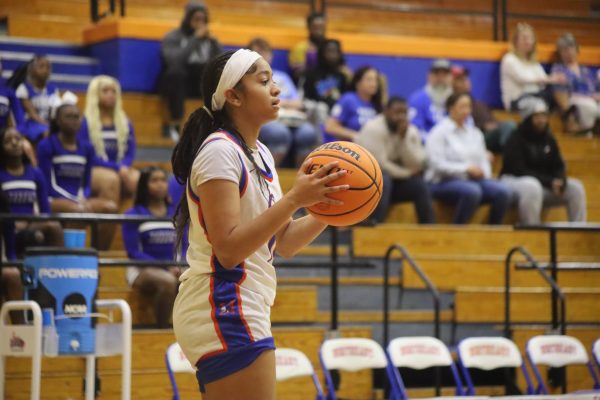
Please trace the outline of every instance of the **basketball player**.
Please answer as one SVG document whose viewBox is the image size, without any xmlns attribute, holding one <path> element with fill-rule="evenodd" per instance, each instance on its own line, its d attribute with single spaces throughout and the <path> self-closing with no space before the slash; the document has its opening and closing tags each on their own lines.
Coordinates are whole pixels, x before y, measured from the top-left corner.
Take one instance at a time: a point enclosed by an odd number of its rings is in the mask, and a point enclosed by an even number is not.
<svg viewBox="0 0 600 400">
<path fill-rule="evenodd" d="M 270 330 L 270 308 L 275 298 L 276 278 L 272 263 L 274 250 L 283 256 L 291 256 L 321 233 L 326 225 L 309 216 L 293 220 L 292 216 L 300 208 L 322 202 L 334 205 L 340 203 L 326 195 L 348 189 L 348 185 L 326 186 L 344 175 L 346 171 L 332 172 L 337 163 L 330 163 L 310 176 L 304 173 L 311 159 L 305 161 L 291 190 L 282 197 L 272 156 L 264 145 L 257 140 L 261 126 L 277 117 L 279 106 L 279 89 L 273 81 L 271 67 L 257 53 L 242 49 L 219 55 L 207 64 L 202 82 L 204 106 L 193 113 L 185 125 L 181 140 L 175 149 L 172 159 L 174 173 L 180 182 L 186 182 L 186 195 L 179 204 L 176 217 L 176 226 L 180 238 L 186 222 L 190 222 L 187 260 L 191 266 L 182 276 L 180 289 L 175 303 L 173 320 L 176 337 L 188 359 L 197 367 L 197 377 L 204 400 L 221 399 L 267 400 L 275 399 L 275 370 L 274 343 Z"/>
</svg>

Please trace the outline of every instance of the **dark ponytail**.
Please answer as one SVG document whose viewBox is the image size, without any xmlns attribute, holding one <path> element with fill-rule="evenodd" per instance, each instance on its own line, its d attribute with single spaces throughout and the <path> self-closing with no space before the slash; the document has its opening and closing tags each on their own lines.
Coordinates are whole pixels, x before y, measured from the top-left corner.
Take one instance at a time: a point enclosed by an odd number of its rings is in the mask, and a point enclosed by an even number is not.
<svg viewBox="0 0 600 400">
<path fill-rule="evenodd" d="M 245 154 L 252 162 L 258 176 L 260 177 L 260 171 L 252 155 L 249 147 L 232 123 L 231 119 L 227 114 L 225 107 L 220 110 L 211 110 L 212 96 L 216 89 L 226 64 L 235 51 L 227 51 L 210 60 L 205 68 L 202 79 L 203 102 L 206 108 L 210 109 L 210 113 L 203 107 L 196 109 L 189 117 L 184 125 L 181 137 L 173 152 L 171 159 L 173 173 L 179 183 L 186 186 L 191 174 L 191 168 L 200 148 L 209 135 L 221 129 L 225 130 L 232 134 L 238 139 Z M 184 193 L 177 207 L 173 221 L 177 232 L 176 249 L 180 246 L 184 231 L 190 219 L 189 208 L 186 195 Z M 252 73 L 256 71 L 256 66 L 252 66 L 246 73 Z"/>
</svg>

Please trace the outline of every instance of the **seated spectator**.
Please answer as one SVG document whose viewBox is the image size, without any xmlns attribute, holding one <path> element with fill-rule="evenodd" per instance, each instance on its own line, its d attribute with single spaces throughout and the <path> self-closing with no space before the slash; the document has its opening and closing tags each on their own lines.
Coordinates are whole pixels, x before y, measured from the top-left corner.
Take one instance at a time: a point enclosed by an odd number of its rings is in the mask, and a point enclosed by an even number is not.
<svg viewBox="0 0 600 400">
<path fill-rule="evenodd" d="M 563 115 L 565 123 L 565 130 L 570 133 L 594 131 L 596 135 L 600 135 L 600 82 L 589 68 L 579 64 L 578 59 L 579 47 L 573 35 L 568 33 L 560 37 L 557 43 L 557 52 L 558 62 L 552 66 L 552 74 L 563 74 L 567 81 L 563 84 L 555 84 L 553 88 L 554 98 Z M 570 109 L 575 109 L 576 113 L 570 113 Z"/>
<path fill-rule="evenodd" d="M 31 143 L 35 145 L 44 137 L 48 135 L 50 118 L 50 112 L 59 95 L 58 89 L 52 84 L 48 82 L 50 77 L 52 67 L 48 57 L 44 55 L 35 55 L 27 69 L 27 74 L 25 82 L 21 83 L 16 90 L 16 95 L 21 101 L 23 108 L 26 113 L 26 117 L 22 133 Z"/>
<path fill-rule="evenodd" d="M 18 129 L 23 129 L 24 118 L 23 111 L 19 100 L 17 99 L 15 91 L 10 87 L 2 77 L 2 73 L 3 69 L 0 61 L 0 129 L 5 129 L 9 127 L 15 127 Z"/>
<path fill-rule="evenodd" d="M 50 208 L 54 212 L 79 213 L 83 212 L 98 213 L 116 213 L 118 209 L 113 200 L 97 197 L 91 197 L 91 171 L 95 161 L 95 155 L 94 150 L 89 143 L 79 140 L 77 134 L 81 125 L 81 120 L 79 110 L 74 104 L 61 104 L 57 109 L 51 125 L 51 134 L 40 142 L 38 146 L 38 155 L 40 168 L 44 175 L 48 189 L 50 200 Z M 114 232 L 114 224 L 99 224 L 99 250 L 105 250 L 109 248 Z"/>
<path fill-rule="evenodd" d="M 283 71 L 272 69 L 272 78 L 281 91 L 279 95 L 280 103 L 279 118 L 275 121 L 269 122 L 260 129 L 259 138 L 270 150 L 274 158 L 277 167 L 285 161 L 290 166 L 300 166 L 305 158 L 315 147 L 319 140 L 319 134 L 314 126 L 306 120 L 303 103 L 293 82 L 289 75 Z M 271 65 L 273 56 L 272 49 L 267 41 L 261 38 L 255 38 L 248 44 L 247 48 L 257 52 Z"/>
<path fill-rule="evenodd" d="M 472 115 L 475 126 L 484 133 L 486 146 L 488 150 L 496 153 L 501 153 L 504 146 L 509 137 L 516 128 L 516 124 L 511 120 L 498 122 L 494 116 L 488 105 L 481 101 L 474 99 L 472 101 Z M 466 93 L 471 95 L 471 82 L 468 69 L 461 66 L 453 66 L 451 71 L 452 73 L 453 93 Z"/>
<path fill-rule="evenodd" d="M 151 298 L 155 309 L 157 324 L 157 328 L 168 328 L 177 291 L 178 279 L 181 272 L 179 267 L 129 267 L 127 273 L 127 280 L 131 287 L 145 297 Z M 173 223 L 169 222 L 146 222 L 138 223 L 132 222 L 122 223 L 122 235 L 129 258 L 137 260 L 175 260 L 175 229 Z M 173 217 L 175 209 L 169 200 L 167 177 L 166 173 L 158 167 L 150 167 L 143 170 L 139 180 L 134 207 L 126 211 L 125 215 L 136 216 Z"/>
<path fill-rule="evenodd" d="M 91 144 L 95 151 L 96 161 L 92 171 L 92 193 L 104 198 L 112 199 L 118 205 L 122 193 L 126 195 L 132 195 L 135 191 L 139 177 L 139 171 L 132 167 L 135 156 L 136 144 L 134 129 L 123 109 L 120 84 L 117 80 L 108 76 L 102 75 L 94 78 L 88 86 L 84 116 L 78 136 L 79 140 Z"/>
<path fill-rule="evenodd" d="M 390 204 L 410 201 L 414 203 L 419 223 L 434 223 L 434 215 L 430 192 L 428 187 L 421 175 L 425 168 L 426 156 L 418 130 L 408 122 L 406 101 L 398 97 L 391 97 L 382 113 L 364 124 L 356 139 L 356 143 L 368 149 L 378 162 L 383 172 L 383 193 L 379 204 L 372 216 L 373 221 L 378 223 L 384 221 Z"/>
<path fill-rule="evenodd" d="M 0 272 L 1 276 L 0 283 L 0 307 L 4 301 L 14 301 L 23 300 L 23 286 L 21 278 L 21 273 L 18 267 L 10 267 L 4 266 Z M 16 260 L 15 243 L 15 225 L 13 221 L 5 221 L 0 224 L 3 242 L 0 257 L 3 260 Z M 1 190 L 0 192 L 0 213 L 9 213 L 10 209 L 9 200 Z M 24 323 L 23 312 L 11 312 L 10 315 L 11 322 L 14 324 L 20 324 Z"/>
<path fill-rule="evenodd" d="M 489 218 L 489 224 L 501 224 L 508 208 L 512 194 L 509 188 L 497 180 L 491 179 L 492 171 L 482 132 L 468 121 L 471 116 L 471 100 L 470 95 L 463 93 L 451 94 L 447 101 L 448 116 L 433 128 L 426 143 L 426 147 L 429 163 L 429 167 L 426 173 L 426 178 L 430 183 L 430 187 L 433 197 L 456 207 L 453 220 L 454 224 L 464 224 L 468 222 L 481 203 L 491 203 L 491 210 Z"/>
<path fill-rule="evenodd" d="M 300 82 L 306 71 L 315 66 L 316 62 L 316 56 L 318 47 L 325 38 L 326 30 L 326 21 L 325 14 L 314 12 L 307 16 L 306 22 L 309 35 L 308 39 L 296 44 L 289 52 L 289 64 L 294 78 L 296 82 Z"/>
<path fill-rule="evenodd" d="M 184 116 L 184 105 L 186 97 L 201 98 L 201 80 L 205 66 L 209 60 L 222 52 L 222 48 L 219 42 L 210 35 L 208 28 L 209 16 L 208 9 L 201 3 L 190 1 L 186 6 L 184 16 L 179 28 L 168 33 L 161 43 L 161 56 L 163 64 L 163 70 L 161 74 L 161 92 L 168 106 L 170 122 L 163 126 L 163 136 L 171 137 L 174 141 L 178 140 L 182 120 Z"/>
<path fill-rule="evenodd" d="M 500 75 L 502 98 L 505 109 L 511 111 L 517 111 L 521 108 L 519 104 L 521 100 L 530 97 L 539 97 L 551 105 L 551 94 L 547 85 L 554 84 L 561 84 L 565 82 L 564 74 L 552 74 L 548 76 L 536 57 L 536 51 L 537 43 L 534 30 L 529 24 L 519 23 L 516 28 L 513 37 L 511 50 L 502 57 L 500 68 Z"/>
<path fill-rule="evenodd" d="M 348 89 L 352 74 L 346 66 L 340 42 L 335 39 L 326 39 L 320 43 L 318 48 L 316 65 L 307 71 L 303 86 L 305 107 L 309 110 L 309 114 L 315 115 L 311 119 L 317 124 L 324 123 L 331 109 L 340 98 Z"/>
<path fill-rule="evenodd" d="M 520 223 L 528 225 L 541 223 L 541 208 L 562 205 L 566 205 L 569 222 L 586 222 L 586 194 L 582 183 L 577 179 L 566 176 L 566 169 L 558 145 L 549 128 L 548 109 L 546 104 L 538 99 L 533 99 L 524 105 L 522 112 L 523 120 L 505 146 L 501 176 L 501 181 L 513 190 L 517 198 Z"/>
<path fill-rule="evenodd" d="M 425 142 L 431 129 L 444 118 L 446 110 L 445 107 L 446 101 L 452 93 L 450 67 L 450 62 L 445 59 L 437 59 L 431 65 L 427 80 L 427 84 L 421 89 L 412 94 L 409 98 L 409 116 L 411 123 L 419 129 L 423 140 Z"/>
<path fill-rule="evenodd" d="M 8 200 L 10 214 L 37 215 L 41 213 L 51 213 L 48 199 L 48 189 L 42 173 L 39 169 L 31 166 L 24 152 L 24 137 L 13 127 L 0 132 L 0 190 Z M 26 248 L 30 246 L 63 246 L 63 236 L 62 229 L 59 223 L 55 221 L 37 222 L 18 221 L 14 224 L 16 228 L 15 247 L 16 258 L 22 259 Z"/>
<path fill-rule="evenodd" d="M 374 68 L 369 66 L 365 66 L 358 69 L 355 73 L 350 85 L 350 91 L 344 94 L 332 109 L 331 116 L 327 119 L 325 127 L 324 140 L 326 142 L 341 140 L 355 141 L 357 135 L 366 122 L 375 117 L 378 113 L 382 111 L 382 91 L 379 82 L 379 72 Z"/>
</svg>

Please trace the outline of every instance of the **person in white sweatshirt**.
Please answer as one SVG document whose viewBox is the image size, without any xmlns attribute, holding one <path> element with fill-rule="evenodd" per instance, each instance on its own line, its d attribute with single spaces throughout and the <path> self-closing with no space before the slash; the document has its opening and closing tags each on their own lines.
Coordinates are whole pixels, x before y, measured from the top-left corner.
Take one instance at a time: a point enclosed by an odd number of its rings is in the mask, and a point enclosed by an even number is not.
<svg viewBox="0 0 600 400">
<path fill-rule="evenodd" d="M 448 116 L 438 123 L 432 130 L 426 142 L 426 150 L 429 162 L 425 177 L 430 184 L 430 189 L 433 197 L 456 207 L 453 219 L 454 224 L 467 224 L 481 203 L 491 203 L 489 224 L 501 224 L 512 198 L 512 192 L 506 185 L 492 178 L 491 164 L 485 145 L 483 133 L 471 123 L 469 123 L 472 107 L 471 95 L 464 93 L 455 93 L 448 98 L 447 105 Z"/>
<path fill-rule="evenodd" d="M 366 148 L 375 158 L 381 167 L 383 175 L 383 186 L 382 197 L 378 206 L 372 215 L 373 222 L 384 222 L 390 204 L 413 201 L 419 223 L 434 223 L 434 217 L 431 196 L 428 186 L 422 176 L 426 163 L 426 156 L 419 131 L 415 126 L 409 123 L 407 101 L 399 97 L 391 97 L 388 101 L 383 112 L 367 122 L 357 136 L 356 143 Z"/>
<path fill-rule="evenodd" d="M 502 98 L 505 109 L 511 111 L 519 111 L 522 107 L 518 105 L 522 99 L 533 96 L 543 98 L 548 104 L 551 102 L 552 94 L 548 85 L 565 83 L 566 79 L 563 74 L 559 73 L 548 75 L 536 58 L 536 51 L 537 43 L 534 30 L 531 26 L 525 23 L 518 23 L 514 33 L 512 43 L 512 49 L 503 56 L 500 67 L 500 75 Z"/>
</svg>

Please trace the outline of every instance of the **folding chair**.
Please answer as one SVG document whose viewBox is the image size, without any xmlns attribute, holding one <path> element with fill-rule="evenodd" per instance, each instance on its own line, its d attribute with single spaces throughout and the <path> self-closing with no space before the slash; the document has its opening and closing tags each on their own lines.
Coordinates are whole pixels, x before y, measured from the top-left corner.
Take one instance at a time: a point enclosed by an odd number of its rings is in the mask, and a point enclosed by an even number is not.
<svg viewBox="0 0 600 400">
<path fill-rule="evenodd" d="M 293 378 L 300 377 L 310 376 L 314 384 L 317 393 L 316 400 L 326 400 L 319 380 L 310 361 L 305 354 L 297 350 L 289 348 L 278 348 L 275 350 L 276 366 L 276 381 L 282 381 Z"/>
<path fill-rule="evenodd" d="M 165 359 L 167 369 L 172 388 L 173 395 L 172 400 L 180 400 L 179 393 L 175 378 L 175 373 L 189 373 L 196 374 L 196 371 L 184 354 L 177 342 L 175 342 L 168 347 L 166 352 Z"/>
<path fill-rule="evenodd" d="M 528 394 L 533 394 L 532 383 L 518 348 L 512 341 L 503 337 L 473 337 L 462 340 L 458 346 L 458 359 L 467 387 L 466 395 L 475 395 L 475 391 L 472 379 L 470 374 L 467 368 L 475 368 L 487 371 L 499 368 L 520 368 L 526 380 Z"/>
<path fill-rule="evenodd" d="M 551 367 L 558 368 L 574 364 L 585 364 L 594 382 L 593 389 L 600 389 L 600 384 L 584 346 L 577 338 L 566 335 L 540 335 L 532 338 L 527 342 L 526 351 L 529 362 L 538 383 L 535 394 L 548 394 L 548 390 L 541 376 L 538 365 L 545 365 Z"/>
<path fill-rule="evenodd" d="M 388 363 L 385 353 L 379 344 L 373 340 L 365 338 L 339 338 L 326 340 L 322 343 L 319 354 L 321 364 L 325 378 L 326 384 L 328 391 L 327 399 L 332 400 L 337 400 L 334 383 L 330 371 L 331 369 L 354 372 L 365 369 L 371 369 L 388 368 Z"/>
<path fill-rule="evenodd" d="M 450 367 L 456 386 L 456 395 L 460 396 L 464 395 L 462 384 L 451 355 L 448 349 L 444 343 L 438 339 L 433 337 L 402 337 L 391 340 L 387 348 L 387 352 L 389 363 L 387 370 L 392 389 L 391 399 L 408 399 L 404 383 L 397 368 L 404 367 L 420 370 L 431 367 Z"/>
<path fill-rule="evenodd" d="M 600 339 L 597 339 L 594 343 L 592 349 L 592 355 L 596 365 L 600 372 Z"/>
</svg>

